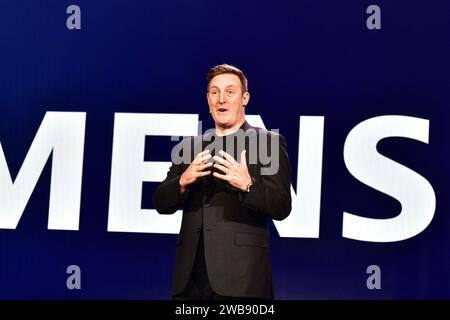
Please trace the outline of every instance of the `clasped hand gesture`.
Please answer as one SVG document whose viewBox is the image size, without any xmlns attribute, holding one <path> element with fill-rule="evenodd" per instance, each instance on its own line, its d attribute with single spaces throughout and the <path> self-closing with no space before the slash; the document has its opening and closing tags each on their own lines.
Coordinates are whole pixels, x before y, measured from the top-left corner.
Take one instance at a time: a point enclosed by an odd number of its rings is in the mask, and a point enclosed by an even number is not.
<svg viewBox="0 0 450 320">
<path fill-rule="evenodd" d="M 239 163 L 230 155 L 222 150 L 218 152 L 223 158 L 216 156 L 212 157 L 216 162 L 214 166 L 223 172 L 223 174 L 216 172 L 212 173 L 214 177 L 227 181 L 231 185 L 240 190 L 246 191 L 248 186 L 252 181 L 246 162 L 246 150 L 242 150 Z M 187 186 L 197 181 L 197 178 L 211 174 L 211 170 L 203 171 L 207 168 L 213 167 L 213 163 L 206 161 L 211 158 L 210 150 L 204 150 L 197 155 L 194 160 L 184 172 L 180 178 L 179 182 L 180 188 L 180 193 L 184 193 Z"/>
</svg>

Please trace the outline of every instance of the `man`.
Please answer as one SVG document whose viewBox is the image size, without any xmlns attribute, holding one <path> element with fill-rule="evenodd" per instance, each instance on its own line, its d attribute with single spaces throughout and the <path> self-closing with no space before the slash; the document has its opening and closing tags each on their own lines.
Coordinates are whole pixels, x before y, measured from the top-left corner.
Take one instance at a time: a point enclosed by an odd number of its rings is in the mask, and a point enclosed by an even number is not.
<svg viewBox="0 0 450 320">
<path fill-rule="evenodd" d="M 183 156 L 189 158 L 189 164 L 174 160 L 166 178 L 153 194 L 154 206 L 160 214 L 171 214 L 183 208 L 183 219 L 177 243 L 172 293 L 174 298 L 187 299 L 273 298 L 272 278 L 269 251 L 268 219 L 283 220 L 288 216 L 291 210 L 290 182 L 291 169 L 284 138 L 276 133 L 250 126 L 245 120 L 245 110 L 250 98 L 247 86 L 247 80 L 242 71 L 232 66 L 224 64 L 213 67 L 208 74 L 207 98 L 209 109 L 215 123 L 215 131 L 182 141 L 177 147 Z M 208 146 L 206 141 L 213 141 Z"/>
</svg>

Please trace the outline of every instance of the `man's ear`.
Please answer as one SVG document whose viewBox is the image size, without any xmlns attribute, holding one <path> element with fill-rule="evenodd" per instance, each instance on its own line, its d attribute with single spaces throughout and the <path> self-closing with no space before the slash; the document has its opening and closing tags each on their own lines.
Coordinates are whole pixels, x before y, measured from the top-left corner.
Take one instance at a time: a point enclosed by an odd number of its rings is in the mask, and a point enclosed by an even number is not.
<svg viewBox="0 0 450 320">
<path fill-rule="evenodd" d="M 244 107 L 249 103 L 250 98 L 250 94 L 248 91 L 244 93 L 242 97 L 242 103 Z"/>
</svg>

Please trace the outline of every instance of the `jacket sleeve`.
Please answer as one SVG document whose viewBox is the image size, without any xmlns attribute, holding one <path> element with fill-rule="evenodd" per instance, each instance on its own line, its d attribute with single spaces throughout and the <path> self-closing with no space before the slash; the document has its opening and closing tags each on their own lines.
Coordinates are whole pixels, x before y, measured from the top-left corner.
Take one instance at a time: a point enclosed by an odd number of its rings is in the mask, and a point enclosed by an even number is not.
<svg viewBox="0 0 450 320">
<path fill-rule="evenodd" d="M 277 173 L 270 175 L 265 175 L 259 174 L 254 176 L 258 178 L 256 178 L 248 193 L 244 193 L 242 200 L 242 205 L 250 209 L 270 217 L 275 220 L 283 220 L 291 213 L 291 194 L 290 190 L 291 178 L 291 167 L 287 151 L 286 143 L 282 135 L 277 135 L 279 138 L 279 167 Z"/>
<path fill-rule="evenodd" d="M 188 198 L 189 188 L 182 194 L 180 193 L 180 189 L 179 182 L 181 176 L 185 169 L 183 165 L 177 165 L 172 163 L 166 178 L 157 188 L 153 194 L 153 205 L 156 210 L 161 214 L 173 214 L 178 210 L 182 208 L 184 201 Z"/>
</svg>

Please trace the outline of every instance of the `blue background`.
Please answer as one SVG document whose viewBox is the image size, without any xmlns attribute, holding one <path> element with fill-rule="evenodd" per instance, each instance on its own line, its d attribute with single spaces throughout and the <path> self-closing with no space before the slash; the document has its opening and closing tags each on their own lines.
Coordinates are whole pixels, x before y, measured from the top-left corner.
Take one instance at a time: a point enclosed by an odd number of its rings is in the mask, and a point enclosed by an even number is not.
<svg viewBox="0 0 450 320">
<path fill-rule="evenodd" d="M 189 113 L 199 114 L 205 128 L 212 125 L 206 101 L 206 74 L 211 65 L 230 63 L 242 68 L 247 76 L 252 97 L 246 113 L 261 115 L 268 129 L 278 128 L 286 138 L 293 167 L 293 185 L 296 186 L 299 115 L 325 115 L 320 237 L 316 239 L 280 239 L 272 226 L 271 250 L 276 299 L 446 299 L 450 297 L 450 225 L 448 192 L 450 177 L 449 150 L 450 84 L 450 3 L 446 1 L 333 1 L 329 0 L 265 1 L 110 0 L 106 1 L 4 0 L 0 3 L 0 138 L 12 176 L 16 176 L 46 111 L 83 111 L 87 114 L 80 224 L 80 231 L 47 230 L 51 159 L 46 166 L 16 230 L 0 230 L 0 299 L 169 299 L 176 235 L 107 232 L 114 112 Z M 393 217 L 400 212 L 400 202 L 361 183 L 349 174 L 343 160 L 343 144 L 348 133 L 358 122 L 387 113 L 430 119 L 430 144 L 400 138 L 386 139 L 379 144 L 378 151 L 423 175 L 430 182 L 436 192 L 437 206 L 433 221 L 422 233 L 408 240 L 392 243 L 368 243 L 342 238 L 342 211 L 365 213 L 372 218 Z M 174 142 L 162 137 L 147 139 L 146 160 L 168 160 Z M 380 265 L 382 273 L 382 290 L 368 290 L 366 286 L 366 267 L 372 264 Z M 66 267 L 72 264 L 80 265 L 82 290 L 67 290 L 66 285 Z M 371 3 L 381 6 L 382 30 L 368 30 L 366 9 Z M 68 30 L 66 9 L 71 3 L 81 7 L 81 30 Z M 151 197 L 156 184 L 143 185 L 142 208 L 152 208 Z"/>
</svg>

